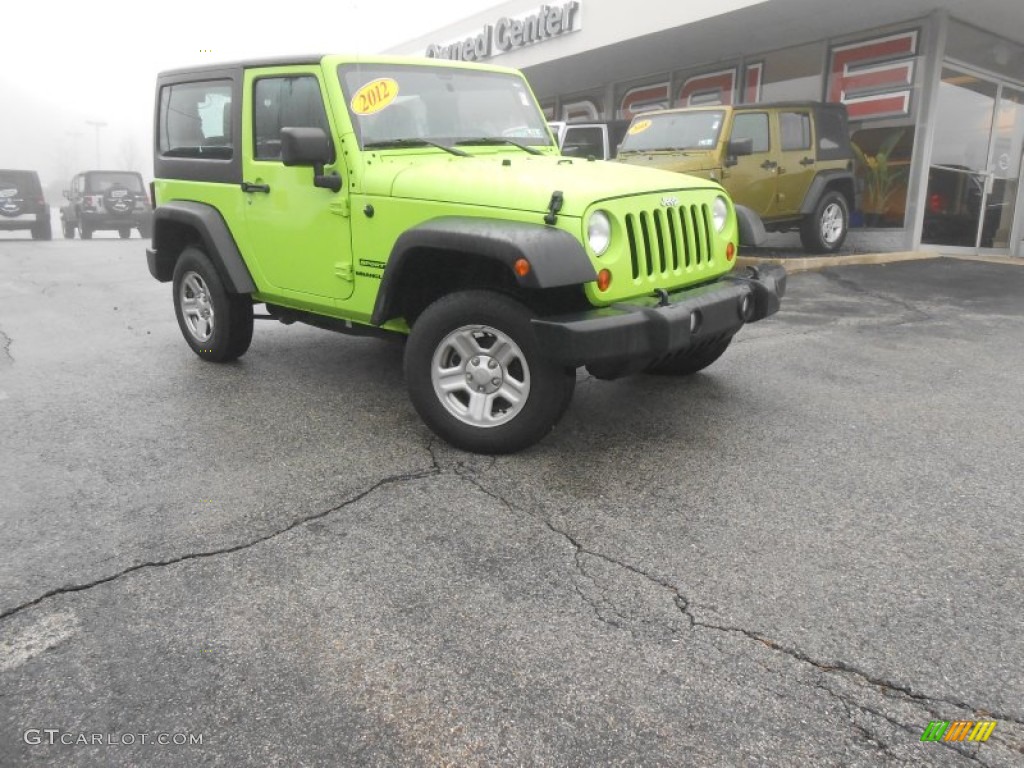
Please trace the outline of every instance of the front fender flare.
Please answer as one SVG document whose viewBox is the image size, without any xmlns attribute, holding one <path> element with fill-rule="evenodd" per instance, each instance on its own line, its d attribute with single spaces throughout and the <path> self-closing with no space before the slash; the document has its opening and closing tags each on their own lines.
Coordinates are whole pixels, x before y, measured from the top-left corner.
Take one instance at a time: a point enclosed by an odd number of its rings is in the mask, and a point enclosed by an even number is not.
<svg viewBox="0 0 1024 768">
<path fill-rule="evenodd" d="M 549 226 L 521 222 L 454 216 L 434 219 L 405 231 L 397 240 L 387 263 L 371 319 L 372 324 L 380 325 L 396 316 L 400 298 L 396 295 L 402 274 L 417 252 L 432 251 L 490 260 L 505 266 L 521 288 L 541 289 L 583 284 L 597 279 L 597 274 L 582 244 L 566 231 Z M 530 263 L 530 271 L 524 276 L 517 275 L 513 266 L 522 257 Z"/>
</svg>

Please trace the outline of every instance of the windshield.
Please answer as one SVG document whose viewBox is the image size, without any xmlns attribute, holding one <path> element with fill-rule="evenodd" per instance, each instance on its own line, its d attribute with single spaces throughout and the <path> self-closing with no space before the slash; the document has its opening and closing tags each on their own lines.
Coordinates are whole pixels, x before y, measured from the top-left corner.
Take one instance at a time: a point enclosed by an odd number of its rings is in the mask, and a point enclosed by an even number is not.
<svg viewBox="0 0 1024 768">
<path fill-rule="evenodd" d="M 133 192 L 143 192 L 143 186 L 141 178 L 135 173 L 122 173 L 110 172 L 96 173 L 88 173 L 86 179 L 86 191 L 94 193 L 102 193 L 114 188 L 125 188 Z"/>
<path fill-rule="evenodd" d="M 656 114 L 642 114 L 635 117 L 620 147 L 620 152 L 671 150 L 711 150 L 717 145 L 725 113 L 721 111 L 695 111 L 693 112 L 671 112 Z"/>
<path fill-rule="evenodd" d="M 339 77 L 361 147 L 400 140 L 425 140 L 447 145 L 478 138 L 501 138 L 532 146 L 552 146 L 546 122 L 524 80 L 518 75 L 422 65 L 361 64 L 339 66 Z"/>
</svg>

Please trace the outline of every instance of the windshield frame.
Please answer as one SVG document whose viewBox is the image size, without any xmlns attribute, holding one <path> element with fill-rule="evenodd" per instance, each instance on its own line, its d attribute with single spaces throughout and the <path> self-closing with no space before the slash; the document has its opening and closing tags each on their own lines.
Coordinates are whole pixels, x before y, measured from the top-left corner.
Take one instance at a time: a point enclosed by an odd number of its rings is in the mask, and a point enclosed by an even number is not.
<svg viewBox="0 0 1024 768">
<path fill-rule="evenodd" d="M 429 142 L 426 147 L 393 147 L 384 151 L 410 149 L 440 151 L 428 145 L 430 141 L 451 147 L 460 142 L 483 137 L 514 140 L 542 152 L 547 150 L 556 155 L 558 151 L 557 143 L 553 138 L 546 119 L 524 77 L 519 72 L 440 65 L 379 62 L 346 62 L 335 67 L 338 82 L 359 148 L 368 151 L 382 151 L 374 148 L 366 149 L 367 144 L 404 138 Z M 519 98 L 522 102 L 521 113 L 525 120 L 522 124 L 505 130 L 510 131 L 520 127 L 531 134 L 498 132 L 497 136 L 481 126 L 473 126 L 473 130 L 464 129 L 459 135 L 437 135 L 427 132 L 415 131 L 411 135 L 396 137 L 369 134 L 364 129 L 363 116 L 353 111 L 352 102 L 355 94 L 365 85 L 382 78 L 400 78 L 403 73 L 417 73 L 426 71 L 452 77 L 506 79 L 519 93 Z M 362 85 L 350 84 L 346 76 L 363 72 L 370 76 L 359 77 Z M 502 150 L 502 145 L 478 145 L 490 149 Z M 390 103 L 376 114 L 379 114 L 391 107 Z M 510 144 L 506 147 L 515 151 L 515 146 Z M 395 101 L 401 103 L 401 95 Z"/>
<path fill-rule="evenodd" d="M 619 153 L 644 152 L 712 152 L 719 146 L 726 120 L 726 108 L 710 108 L 641 113 L 635 116 L 621 143 Z M 673 121 L 677 122 L 688 118 L 694 120 L 717 120 L 717 124 L 712 127 L 713 135 L 702 134 L 698 144 L 686 144 L 678 146 L 669 146 L 666 140 L 661 140 L 656 133 L 646 137 L 648 146 L 628 146 L 631 140 L 640 142 L 639 137 L 662 124 Z M 633 129 L 644 121 L 650 121 L 650 127 L 637 132 Z"/>
</svg>

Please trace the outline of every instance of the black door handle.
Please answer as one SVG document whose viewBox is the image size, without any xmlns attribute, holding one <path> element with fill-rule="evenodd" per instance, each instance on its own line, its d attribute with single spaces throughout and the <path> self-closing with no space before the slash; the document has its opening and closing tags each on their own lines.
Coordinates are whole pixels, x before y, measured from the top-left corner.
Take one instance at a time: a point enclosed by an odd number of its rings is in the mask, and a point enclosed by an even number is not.
<svg viewBox="0 0 1024 768">
<path fill-rule="evenodd" d="M 761 164 L 760 168 L 767 170 L 771 170 L 777 167 L 777 163 L 770 160 L 766 160 Z"/>
<path fill-rule="evenodd" d="M 270 186 L 267 184 L 255 184 L 243 181 L 241 184 L 241 189 L 245 192 L 255 192 L 270 193 Z"/>
<path fill-rule="evenodd" d="M 800 162 L 801 165 L 806 166 L 814 164 L 814 159 L 810 157 L 804 157 Z"/>
</svg>

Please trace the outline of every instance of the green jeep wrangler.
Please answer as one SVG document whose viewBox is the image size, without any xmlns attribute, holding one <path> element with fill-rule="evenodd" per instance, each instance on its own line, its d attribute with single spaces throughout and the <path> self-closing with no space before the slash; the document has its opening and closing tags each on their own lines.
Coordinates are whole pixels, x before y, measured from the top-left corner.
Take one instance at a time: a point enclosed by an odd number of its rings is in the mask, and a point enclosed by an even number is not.
<svg viewBox="0 0 1024 768">
<path fill-rule="evenodd" d="M 219 65 L 161 73 L 157 81 L 153 244 L 147 253 L 150 272 L 159 281 L 172 282 L 174 307 L 185 341 L 205 361 L 233 361 L 250 347 L 255 304 L 265 305 L 265 317 L 349 333 L 407 336 L 403 367 L 412 403 L 429 428 L 458 448 L 491 454 L 517 451 L 541 439 L 563 414 L 573 394 L 576 368 L 584 365 L 597 377 L 612 378 L 643 370 L 679 374 L 696 372 L 718 359 L 740 327 L 776 312 L 785 287 L 785 271 L 774 267 L 733 275 L 738 227 L 731 202 L 716 182 L 591 160 L 562 157 L 524 77 L 513 70 L 475 64 L 331 55 Z"/>
<path fill-rule="evenodd" d="M 855 207 L 854 156 L 850 143 L 846 106 L 815 101 L 734 106 L 693 107 L 640 114 L 634 118 L 619 150 L 619 162 L 697 175 L 720 182 L 735 202 L 742 245 L 761 245 L 767 231 L 799 230 L 804 249 L 816 253 L 836 252 L 842 245 L 848 232 L 850 210 Z"/>
</svg>

